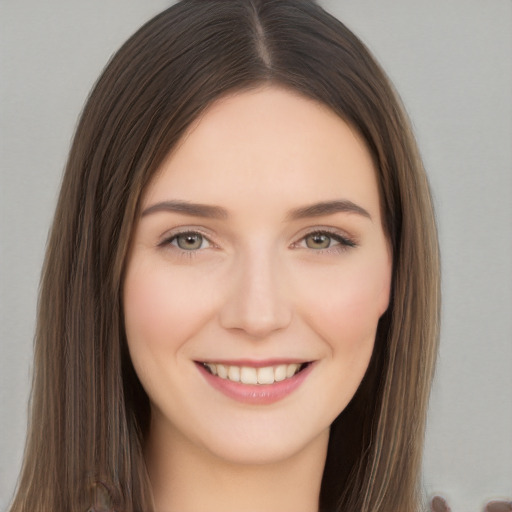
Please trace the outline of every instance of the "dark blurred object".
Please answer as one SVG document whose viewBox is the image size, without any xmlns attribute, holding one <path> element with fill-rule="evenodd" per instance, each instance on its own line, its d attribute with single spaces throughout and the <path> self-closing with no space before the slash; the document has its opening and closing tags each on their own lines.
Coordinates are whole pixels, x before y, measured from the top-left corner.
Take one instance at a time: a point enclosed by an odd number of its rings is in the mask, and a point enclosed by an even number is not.
<svg viewBox="0 0 512 512">
<path fill-rule="evenodd" d="M 431 504 L 431 511 L 434 512 L 451 512 L 451 509 L 447 506 L 446 502 L 443 498 L 439 496 L 436 496 L 432 499 Z"/>
<path fill-rule="evenodd" d="M 486 506 L 484 512 L 512 512 L 512 502 L 500 501 L 490 501 Z M 451 512 L 451 510 L 448 506 L 444 498 L 440 496 L 435 496 L 431 501 L 430 508 L 432 512 Z"/>
<path fill-rule="evenodd" d="M 511 512 L 512 510 L 512 502 L 497 501 L 493 501 L 489 503 L 488 503 L 486 507 L 484 512 Z"/>
</svg>

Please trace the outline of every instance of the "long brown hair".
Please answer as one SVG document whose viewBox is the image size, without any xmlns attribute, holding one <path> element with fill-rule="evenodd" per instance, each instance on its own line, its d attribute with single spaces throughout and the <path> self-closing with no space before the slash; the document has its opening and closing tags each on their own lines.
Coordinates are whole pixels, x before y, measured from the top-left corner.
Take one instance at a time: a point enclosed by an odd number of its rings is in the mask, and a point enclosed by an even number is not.
<svg viewBox="0 0 512 512">
<path fill-rule="evenodd" d="M 332 425 L 319 505 L 321 511 L 389 512 L 418 510 L 418 483 L 428 397 L 437 348 L 439 309 L 439 262 L 436 229 L 429 188 L 408 120 L 388 79 L 361 42 L 342 24 L 311 0 L 183 0 L 146 23 L 114 56 L 95 86 L 85 106 L 72 145 L 48 245 L 40 292 L 30 422 L 23 466 L 11 512 L 35 512 L 100 510 L 105 496 L 108 510 L 131 512 L 153 510 L 151 492 L 142 452 L 149 419 L 148 399 L 135 374 L 127 352 L 122 315 L 121 292 L 124 266 L 141 194 L 163 160 L 194 120 L 215 100 L 228 93 L 269 83 L 286 87 L 325 104 L 361 134 L 374 160 L 380 189 L 384 226 L 393 251 L 392 295 L 389 309 L 380 320 L 373 356 L 366 376 L 352 401 Z"/>
</svg>

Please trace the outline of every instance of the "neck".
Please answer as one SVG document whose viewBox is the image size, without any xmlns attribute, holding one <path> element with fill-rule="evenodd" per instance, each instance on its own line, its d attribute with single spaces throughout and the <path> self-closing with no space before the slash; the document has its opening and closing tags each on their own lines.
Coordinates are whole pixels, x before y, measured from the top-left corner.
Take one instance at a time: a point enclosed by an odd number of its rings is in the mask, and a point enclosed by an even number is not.
<svg viewBox="0 0 512 512">
<path fill-rule="evenodd" d="M 283 460 L 255 464 L 234 462 L 219 458 L 204 448 L 196 446 L 189 441 L 171 436 L 163 437 L 152 430 L 146 448 L 146 460 L 153 491 L 156 512 L 196 512 L 200 511 L 217 512 L 317 512 L 320 489 L 328 442 L 329 431 L 324 432 L 300 451 Z"/>
</svg>

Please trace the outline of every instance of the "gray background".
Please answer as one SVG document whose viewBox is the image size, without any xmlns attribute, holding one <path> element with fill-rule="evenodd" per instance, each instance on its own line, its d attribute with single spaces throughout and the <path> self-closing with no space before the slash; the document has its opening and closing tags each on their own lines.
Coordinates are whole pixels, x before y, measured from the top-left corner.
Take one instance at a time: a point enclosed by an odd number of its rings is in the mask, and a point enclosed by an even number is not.
<svg viewBox="0 0 512 512">
<path fill-rule="evenodd" d="M 394 81 L 411 116 L 433 187 L 439 222 L 443 261 L 443 315 L 442 344 L 429 417 L 424 468 L 425 493 L 442 492 L 449 500 L 454 512 L 479 512 L 486 499 L 512 496 L 512 58 L 512 1 L 506 0 L 325 0 L 321 3 L 350 27 L 367 43 Z M 62 171 L 76 119 L 89 90 L 108 58 L 138 26 L 171 3 L 163 0 L 46 0 L 0 0 L 1 100 L 0 279 L 0 509 L 5 510 L 16 481 L 23 450 L 30 379 L 35 309 L 40 268 Z"/>
</svg>

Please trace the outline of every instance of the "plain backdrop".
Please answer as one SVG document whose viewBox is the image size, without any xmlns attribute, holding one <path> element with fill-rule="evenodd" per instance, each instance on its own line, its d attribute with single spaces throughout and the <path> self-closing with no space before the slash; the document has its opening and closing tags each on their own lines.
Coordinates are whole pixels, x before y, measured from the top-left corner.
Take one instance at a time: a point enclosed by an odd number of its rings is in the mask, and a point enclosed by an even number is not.
<svg viewBox="0 0 512 512">
<path fill-rule="evenodd" d="M 432 185 L 439 222 L 443 269 L 443 322 L 440 354 L 429 416 L 424 467 L 425 494 L 442 493 L 448 498 L 454 512 L 479 512 L 486 499 L 512 497 L 512 7 L 511 0 L 325 0 L 321 3 L 357 33 L 375 54 L 393 80 L 411 116 Z M 22 0 L 0 0 L 1 94 L 0 279 L 0 510 L 6 509 L 17 478 L 23 452 L 31 370 L 34 323 L 40 267 L 66 155 L 77 118 L 89 90 L 109 57 L 136 28 L 172 2 L 161 0 Z"/>
</svg>

